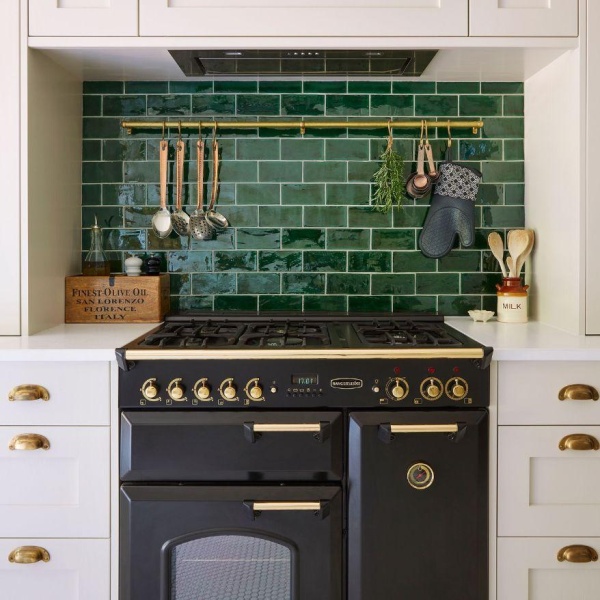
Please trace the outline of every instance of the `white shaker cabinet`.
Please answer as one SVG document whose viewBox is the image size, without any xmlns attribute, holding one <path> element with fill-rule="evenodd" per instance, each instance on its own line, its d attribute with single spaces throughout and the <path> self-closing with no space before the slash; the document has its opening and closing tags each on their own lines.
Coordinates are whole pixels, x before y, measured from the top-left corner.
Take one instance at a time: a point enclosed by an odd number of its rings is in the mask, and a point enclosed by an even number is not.
<svg viewBox="0 0 600 600">
<path fill-rule="evenodd" d="M 389 36 L 468 36 L 468 0 L 380 0 L 374 3 L 368 0 L 259 0 L 144 0 L 140 0 L 140 36 L 196 36 L 200 37 L 229 36 L 275 36 L 316 37 Z"/>
<path fill-rule="evenodd" d="M 470 36 L 476 36 L 569 37 L 578 35 L 578 0 L 470 0 Z"/>
<path fill-rule="evenodd" d="M 136 36 L 138 32 L 137 12 L 138 8 L 138 0 L 29 0 L 29 36 Z"/>
</svg>

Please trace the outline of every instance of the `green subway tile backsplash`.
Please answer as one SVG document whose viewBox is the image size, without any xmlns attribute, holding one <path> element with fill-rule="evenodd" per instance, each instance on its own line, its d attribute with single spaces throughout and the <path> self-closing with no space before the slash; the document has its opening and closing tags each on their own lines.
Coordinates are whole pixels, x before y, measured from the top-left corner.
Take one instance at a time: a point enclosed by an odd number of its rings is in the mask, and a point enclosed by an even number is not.
<svg viewBox="0 0 600 600">
<path fill-rule="evenodd" d="M 489 232 L 524 227 L 524 99 L 522 82 L 482 82 L 273 80 L 207 81 L 84 82 L 83 90 L 82 241 L 84 252 L 90 247 L 90 228 L 95 217 L 103 228 L 105 245 L 114 269 L 121 269 L 127 256 L 159 254 L 162 266 L 171 273 L 172 309 L 348 311 L 438 311 L 448 315 L 464 315 L 468 309 L 495 307 L 494 287 L 501 274 L 485 243 Z M 404 207 L 383 215 L 370 207 L 374 173 L 386 144 L 386 129 L 308 129 L 304 135 L 293 129 L 219 129 L 221 164 L 218 209 L 229 218 L 231 227 L 210 241 L 186 240 L 174 234 L 163 240 L 153 235 L 150 221 L 159 204 L 158 152 L 159 130 L 136 130 L 129 136 L 119 125 L 124 118 L 178 121 L 181 117 L 250 120 L 348 119 L 483 119 L 486 127 L 475 135 L 469 129 L 453 129 L 454 158 L 483 171 L 483 181 L 476 206 L 476 241 L 472 249 L 457 248 L 441 260 L 427 259 L 418 249 L 418 238 L 430 200 L 406 200 Z M 183 131 L 186 148 L 183 201 L 189 214 L 196 208 L 195 130 Z M 395 148 L 404 156 L 407 176 L 414 167 L 417 130 L 395 130 Z M 442 160 L 446 145 L 447 131 L 429 129 L 435 160 Z M 171 128 L 168 203 L 173 205 L 174 147 L 177 131 Z M 210 198 L 212 170 L 210 142 L 208 138 L 205 169 L 205 197 Z"/>
</svg>

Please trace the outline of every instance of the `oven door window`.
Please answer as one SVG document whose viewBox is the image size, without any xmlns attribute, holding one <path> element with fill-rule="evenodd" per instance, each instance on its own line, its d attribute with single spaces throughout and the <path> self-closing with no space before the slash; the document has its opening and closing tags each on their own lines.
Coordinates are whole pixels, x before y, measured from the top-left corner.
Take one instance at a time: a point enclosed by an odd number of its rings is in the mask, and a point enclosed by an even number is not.
<svg viewBox="0 0 600 600">
<path fill-rule="evenodd" d="M 264 600 L 292 600 L 292 552 L 287 546 L 267 539 L 245 535 L 212 535 L 178 544 L 171 549 L 171 600 L 247 600 L 253 598 Z"/>
</svg>

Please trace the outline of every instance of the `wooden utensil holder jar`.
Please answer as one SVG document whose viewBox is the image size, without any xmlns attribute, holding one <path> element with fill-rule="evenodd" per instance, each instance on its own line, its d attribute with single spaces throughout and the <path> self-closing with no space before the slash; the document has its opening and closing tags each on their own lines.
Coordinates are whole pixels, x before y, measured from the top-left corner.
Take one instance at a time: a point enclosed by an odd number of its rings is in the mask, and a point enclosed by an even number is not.
<svg viewBox="0 0 600 600">
<path fill-rule="evenodd" d="M 497 294 L 497 318 L 498 322 L 511 323 L 526 323 L 528 320 L 528 285 L 522 285 L 520 277 L 507 277 L 502 279 L 502 284 L 496 284 Z"/>
</svg>

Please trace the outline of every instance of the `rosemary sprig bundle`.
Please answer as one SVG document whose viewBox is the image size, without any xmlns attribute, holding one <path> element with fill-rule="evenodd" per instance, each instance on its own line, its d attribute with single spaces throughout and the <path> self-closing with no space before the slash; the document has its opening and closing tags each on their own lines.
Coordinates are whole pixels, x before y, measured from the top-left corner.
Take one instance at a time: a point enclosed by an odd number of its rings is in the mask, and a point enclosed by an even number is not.
<svg viewBox="0 0 600 600">
<path fill-rule="evenodd" d="M 389 134 L 387 147 L 380 157 L 382 163 L 379 169 L 374 173 L 374 180 L 376 188 L 373 198 L 373 204 L 375 209 L 386 214 L 393 207 L 394 203 L 399 207 L 401 207 L 405 198 L 405 186 L 404 163 L 403 157 L 393 148 L 393 138 L 391 126 L 388 126 Z"/>
</svg>

